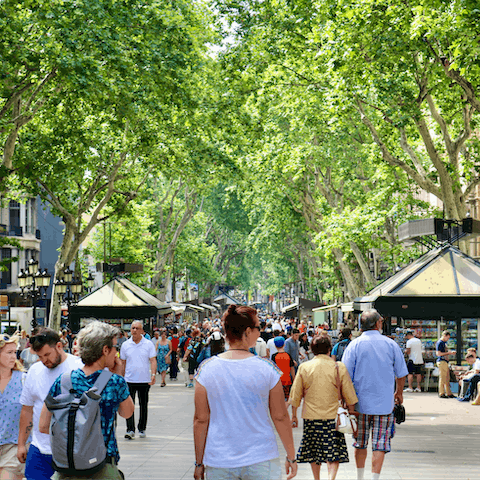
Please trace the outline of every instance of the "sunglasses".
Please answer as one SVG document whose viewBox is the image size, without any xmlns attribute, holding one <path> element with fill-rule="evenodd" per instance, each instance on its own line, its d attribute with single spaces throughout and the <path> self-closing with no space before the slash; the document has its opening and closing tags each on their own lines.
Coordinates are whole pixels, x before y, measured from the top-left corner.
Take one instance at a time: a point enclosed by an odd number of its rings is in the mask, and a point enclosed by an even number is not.
<svg viewBox="0 0 480 480">
<path fill-rule="evenodd" d="M 1 337 L 4 342 L 9 342 L 10 340 L 10 336 L 5 334 L 3 334 L 2 337 Z"/>
</svg>

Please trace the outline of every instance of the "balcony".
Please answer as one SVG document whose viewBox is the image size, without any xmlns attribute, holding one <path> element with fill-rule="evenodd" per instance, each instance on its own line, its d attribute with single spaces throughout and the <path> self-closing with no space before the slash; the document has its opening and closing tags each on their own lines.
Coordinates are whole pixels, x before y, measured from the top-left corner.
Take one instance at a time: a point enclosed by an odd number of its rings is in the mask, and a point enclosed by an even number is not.
<svg viewBox="0 0 480 480">
<path fill-rule="evenodd" d="M 41 233 L 39 229 L 36 229 L 35 233 L 36 239 L 41 240 Z"/>
<path fill-rule="evenodd" d="M 23 237 L 23 227 L 18 227 L 10 225 L 6 225 L 2 223 L 0 223 L 0 235 L 4 236 L 5 237 Z M 31 233 L 36 235 L 34 236 L 40 240 L 40 231 L 38 230 L 28 228 L 26 233 Z"/>
</svg>

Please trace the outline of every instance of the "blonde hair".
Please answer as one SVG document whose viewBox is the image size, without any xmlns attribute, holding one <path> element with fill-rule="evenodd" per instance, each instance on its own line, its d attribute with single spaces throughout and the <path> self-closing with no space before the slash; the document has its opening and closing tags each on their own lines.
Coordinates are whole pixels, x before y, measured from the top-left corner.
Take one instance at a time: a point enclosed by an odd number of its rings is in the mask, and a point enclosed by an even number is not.
<svg viewBox="0 0 480 480">
<path fill-rule="evenodd" d="M 5 334 L 1 334 L 0 337 L 0 352 L 6 345 L 13 344 L 18 345 L 19 337 L 15 335 L 11 337 Z M 19 360 L 17 359 L 13 368 L 11 369 L 14 370 L 21 371 L 25 371 L 24 367 L 23 366 Z"/>
</svg>

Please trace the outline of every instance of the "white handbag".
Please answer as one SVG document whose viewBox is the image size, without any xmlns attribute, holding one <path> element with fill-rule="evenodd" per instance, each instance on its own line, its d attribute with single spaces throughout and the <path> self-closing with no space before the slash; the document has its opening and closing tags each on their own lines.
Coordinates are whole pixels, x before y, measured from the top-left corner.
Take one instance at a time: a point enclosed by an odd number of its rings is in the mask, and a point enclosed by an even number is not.
<svg viewBox="0 0 480 480">
<path fill-rule="evenodd" d="M 338 400 L 339 404 L 337 412 L 336 421 L 336 430 L 344 434 L 351 434 L 356 437 L 358 428 L 357 423 L 355 416 L 350 414 L 347 409 L 345 401 L 341 394 L 340 380 L 338 366 L 336 363 L 336 376 L 337 384 Z"/>
</svg>

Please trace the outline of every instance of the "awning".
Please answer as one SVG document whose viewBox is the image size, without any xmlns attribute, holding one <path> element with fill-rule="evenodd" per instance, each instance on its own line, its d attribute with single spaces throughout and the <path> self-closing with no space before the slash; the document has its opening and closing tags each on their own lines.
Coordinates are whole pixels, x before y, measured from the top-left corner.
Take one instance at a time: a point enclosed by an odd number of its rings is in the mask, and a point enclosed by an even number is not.
<svg viewBox="0 0 480 480">
<path fill-rule="evenodd" d="M 341 305 L 341 311 L 346 313 L 347 312 L 352 312 L 354 311 L 353 302 L 349 302 Z"/>
<path fill-rule="evenodd" d="M 186 304 L 178 303 L 174 302 L 176 303 L 170 303 L 170 305 L 175 314 L 183 314 L 185 311 L 202 312 L 205 310 L 200 306 L 190 304 Z"/>
<path fill-rule="evenodd" d="M 282 313 L 285 313 L 292 310 L 298 309 L 299 305 L 298 303 L 295 303 L 288 305 L 284 307 L 281 309 Z"/>
<path fill-rule="evenodd" d="M 331 304 L 333 305 L 328 305 L 320 307 L 314 308 L 312 310 L 313 312 L 324 311 L 329 311 L 337 309 L 340 306 L 337 304 Z"/>
<path fill-rule="evenodd" d="M 201 302 L 200 306 L 206 309 L 211 310 L 216 310 L 216 307 L 214 306 L 202 303 Z"/>
<path fill-rule="evenodd" d="M 222 308 L 220 304 L 214 303 L 211 304 L 218 309 L 221 309 Z"/>
</svg>

